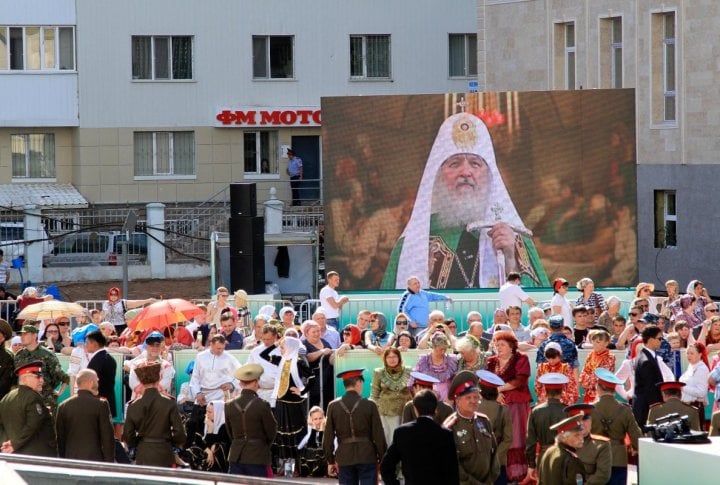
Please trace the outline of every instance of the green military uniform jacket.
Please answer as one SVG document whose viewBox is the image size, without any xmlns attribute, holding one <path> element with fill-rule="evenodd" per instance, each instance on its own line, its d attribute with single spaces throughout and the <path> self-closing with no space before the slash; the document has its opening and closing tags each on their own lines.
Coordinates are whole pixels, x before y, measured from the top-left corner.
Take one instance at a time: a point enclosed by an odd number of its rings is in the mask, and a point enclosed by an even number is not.
<svg viewBox="0 0 720 485">
<path fill-rule="evenodd" d="M 442 401 L 438 401 L 436 410 L 433 420 L 441 426 L 447 418 L 454 412 L 451 406 Z M 417 415 L 416 415 L 412 400 L 409 400 L 404 406 L 401 421 L 403 424 L 417 420 Z"/>
<path fill-rule="evenodd" d="M 15 368 L 26 363 L 38 360 L 43 361 L 43 373 L 44 381 L 42 391 L 42 395 L 45 402 L 45 405 L 49 407 L 54 415 L 57 408 L 57 397 L 54 392 L 59 385 L 64 384 L 69 384 L 69 376 L 62 369 L 58 359 L 54 353 L 43 346 L 39 345 L 36 349 L 31 351 L 26 348 L 21 349 L 15 356 Z"/>
<path fill-rule="evenodd" d="M 583 446 L 576 453 L 584 465 L 587 478 L 583 485 L 604 485 L 608 483 L 610 479 L 612 471 L 612 453 L 610 445 L 610 440 L 606 437 L 598 435 L 590 435 L 585 437 Z"/>
<path fill-rule="evenodd" d="M 386 451 L 386 443 L 383 428 L 378 409 L 375 403 L 363 398 L 357 392 L 350 390 L 342 397 L 334 400 L 328 405 L 325 431 L 323 437 L 323 448 L 328 464 L 337 464 L 342 466 L 379 463 Z M 334 441 L 337 436 L 338 444 L 335 451 Z"/>
<path fill-rule="evenodd" d="M 54 426 L 52 417 L 41 395 L 29 387 L 20 385 L 8 393 L 0 402 L 0 443 L 10 440 L 15 453 L 51 457 L 57 457 L 57 446 Z"/>
<path fill-rule="evenodd" d="M 471 419 L 466 418 L 456 412 L 452 415 L 458 417 L 451 429 L 455 440 L 458 456 L 460 485 L 493 484 L 500 473 L 500 465 L 497 454 L 497 447 L 491 423 L 487 416 L 478 413 Z"/>
<path fill-rule="evenodd" d="M 709 435 L 712 436 L 720 436 L 720 411 L 717 411 L 712 415 L 711 420 L 710 427 L 710 431 Z"/>
<path fill-rule="evenodd" d="M 498 463 L 502 466 L 507 466 L 507 454 L 512 442 L 512 424 L 509 410 L 506 406 L 491 400 L 480 400 L 477 411 L 485 415 L 490 419 L 497 446 Z"/>
<path fill-rule="evenodd" d="M 547 449 L 554 444 L 557 433 L 549 429 L 551 426 L 567 417 L 564 411 L 565 405 L 555 398 L 549 398 L 546 402 L 539 404 L 532 409 L 528 421 L 528 428 L 526 440 L 526 456 L 529 468 L 536 468 L 538 463 Z M 536 460 L 536 445 L 540 443 L 540 451 Z"/>
<path fill-rule="evenodd" d="M 186 434 L 175 400 L 160 394 L 157 388 L 146 388 L 142 397 L 130 403 L 127 410 L 123 438 L 130 448 L 137 447 L 136 464 L 141 465 L 171 467 L 175 462 L 172 446 L 180 447 L 186 442 Z"/>
<path fill-rule="evenodd" d="M 550 447 L 541 458 L 538 470 L 539 485 L 577 485 L 576 475 L 582 475 L 584 484 L 586 476 L 585 470 L 583 462 L 579 459 L 575 450 L 563 444 L 557 444 Z"/>
<path fill-rule="evenodd" d="M 56 420 L 56 430 L 58 441 L 58 453 L 61 458 L 95 461 L 115 463 L 115 441 L 110 408 L 107 400 L 95 396 L 88 390 L 79 390 L 77 394 L 59 405 Z"/>
<path fill-rule="evenodd" d="M 690 405 L 684 403 L 679 399 L 675 397 L 671 397 L 662 403 L 657 403 L 650 406 L 648 418 L 648 424 L 652 424 L 657 419 L 672 413 L 678 413 L 681 417 L 687 415 L 689 419 L 690 429 L 697 431 L 701 431 L 698 410 Z"/>
<path fill-rule="evenodd" d="M 625 445 L 625 439 L 626 433 L 630 438 L 633 449 L 638 450 L 638 440 L 642 432 L 635 419 L 630 406 L 620 403 L 611 395 L 601 395 L 595 406 L 592 415 L 592 423 L 591 432 L 596 435 L 606 436 L 610 441 L 613 467 L 627 467 L 627 449 Z"/>
<path fill-rule="evenodd" d="M 238 397 L 229 402 L 225 403 L 225 426 L 231 440 L 231 445 L 228 458 L 229 462 L 247 465 L 270 465 L 272 461 L 271 454 L 271 447 L 277 433 L 277 424 L 269 403 L 260 398 L 255 391 L 248 389 L 243 389 Z"/>
</svg>

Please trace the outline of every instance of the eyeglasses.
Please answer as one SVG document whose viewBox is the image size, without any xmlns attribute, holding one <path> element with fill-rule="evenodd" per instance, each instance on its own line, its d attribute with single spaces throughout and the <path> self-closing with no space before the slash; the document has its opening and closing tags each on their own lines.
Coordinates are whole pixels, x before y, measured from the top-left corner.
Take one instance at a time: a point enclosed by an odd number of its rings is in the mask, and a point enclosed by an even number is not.
<svg viewBox="0 0 720 485">
<path fill-rule="evenodd" d="M 400 326 L 408 325 L 408 321 L 396 321 L 396 325 L 402 325 Z"/>
<path fill-rule="evenodd" d="M 640 314 L 636 313 L 629 313 L 630 316 L 637 316 Z"/>
<path fill-rule="evenodd" d="M 230 295 L 227 293 L 218 293 L 217 296 L 220 297 L 227 297 Z"/>
<path fill-rule="evenodd" d="M 480 323 L 481 321 L 482 320 L 477 320 L 477 319 L 475 320 L 469 320 L 468 322 L 469 324 L 476 323 Z"/>
<path fill-rule="evenodd" d="M 69 326 L 70 324 L 70 322 L 68 321 L 62 321 L 57 323 L 59 324 L 57 325 L 62 326 Z"/>
<path fill-rule="evenodd" d="M 717 309 L 710 309 L 706 310 L 706 313 L 717 313 L 720 311 Z"/>
<path fill-rule="evenodd" d="M 47 333 L 45 334 L 56 334 L 60 333 L 56 330 L 49 330 L 45 332 Z"/>
</svg>

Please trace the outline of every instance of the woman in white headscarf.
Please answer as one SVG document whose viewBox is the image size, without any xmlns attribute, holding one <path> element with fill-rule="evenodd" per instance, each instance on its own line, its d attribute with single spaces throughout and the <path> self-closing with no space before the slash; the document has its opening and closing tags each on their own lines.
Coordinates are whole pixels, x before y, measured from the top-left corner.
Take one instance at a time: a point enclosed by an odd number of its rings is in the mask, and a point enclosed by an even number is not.
<svg viewBox="0 0 720 485">
<path fill-rule="evenodd" d="M 278 427 L 278 431 L 272 448 L 273 460 L 277 465 L 277 471 L 281 471 L 286 460 L 292 459 L 299 468 L 299 457 L 298 446 L 306 432 L 306 396 L 307 390 L 306 381 L 311 375 L 308 363 L 300 354 L 302 343 L 297 337 L 285 336 L 279 343 L 280 355 L 271 356 L 271 362 L 277 366 L 278 371 L 271 397 L 271 404 Z"/>
</svg>

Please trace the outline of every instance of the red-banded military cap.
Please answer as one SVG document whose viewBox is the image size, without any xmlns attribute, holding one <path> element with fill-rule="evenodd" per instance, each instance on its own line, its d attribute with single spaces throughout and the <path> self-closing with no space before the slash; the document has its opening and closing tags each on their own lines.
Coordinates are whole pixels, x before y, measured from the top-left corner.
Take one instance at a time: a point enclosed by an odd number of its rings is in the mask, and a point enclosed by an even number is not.
<svg viewBox="0 0 720 485">
<path fill-rule="evenodd" d="M 682 382 L 672 381 L 668 381 L 664 382 L 660 382 L 655 385 L 659 387 L 661 391 L 672 390 L 672 389 L 681 390 L 685 385 L 686 384 Z"/>
<path fill-rule="evenodd" d="M 364 369 L 352 369 L 354 370 L 349 370 L 341 372 L 337 374 L 337 378 L 342 379 L 344 380 L 363 376 Z"/>
<path fill-rule="evenodd" d="M 429 388 L 432 388 L 434 384 L 440 383 L 439 379 L 417 371 L 413 371 L 409 374 L 414 378 L 414 384 Z"/>
<path fill-rule="evenodd" d="M 595 406 L 591 404 L 576 404 L 564 408 L 564 412 L 569 416 L 581 416 L 585 419 L 590 419 L 592 412 L 595 408 Z"/>
<path fill-rule="evenodd" d="M 467 371 L 460 371 L 453 379 L 451 383 L 450 390 L 451 395 L 453 398 L 457 398 L 468 393 L 478 391 L 478 377 L 473 372 Z"/>
<path fill-rule="evenodd" d="M 550 426 L 550 429 L 555 431 L 559 433 L 566 431 L 580 431 L 584 429 L 583 424 L 583 416 L 570 416 Z"/>
<path fill-rule="evenodd" d="M 19 376 L 30 373 L 34 373 L 38 374 L 42 373 L 43 367 L 43 361 L 37 360 L 18 365 L 15 369 L 16 374 Z"/>
</svg>

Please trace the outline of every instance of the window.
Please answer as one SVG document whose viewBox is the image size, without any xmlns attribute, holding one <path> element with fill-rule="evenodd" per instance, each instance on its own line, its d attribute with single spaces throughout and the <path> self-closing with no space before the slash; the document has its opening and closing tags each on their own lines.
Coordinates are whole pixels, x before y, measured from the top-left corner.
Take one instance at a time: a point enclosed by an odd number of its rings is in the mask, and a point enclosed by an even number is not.
<svg viewBox="0 0 720 485">
<path fill-rule="evenodd" d="M 260 131 L 258 132 L 244 132 L 243 138 L 244 148 L 244 172 L 248 175 L 278 174 L 277 151 L 277 132 Z"/>
<path fill-rule="evenodd" d="M 11 136 L 12 166 L 12 178 L 30 178 L 35 179 L 55 177 L 55 145 L 54 134 L 16 134 Z"/>
<path fill-rule="evenodd" d="M 193 38 L 189 36 L 132 36 L 132 78 L 138 80 L 184 80 L 193 78 L 192 65 L 193 58 L 192 51 Z"/>
<path fill-rule="evenodd" d="M 554 89 L 575 89 L 576 85 L 576 58 L 575 27 L 574 22 L 563 23 L 555 24 L 554 35 Z"/>
<path fill-rule="evenodd" d="M 655 190 L 654 195 L 655 235 L 654 240 L 656 248 L 676 247 L 677 243 L 677 237 L 676 228 L 677 222 L 676 199 L 676 192 L 667 190 Z"/>
<path fill-rule="evenodd" d="M 675 76 L 675 17 L 673 13 L 663 15 L 663 57 L 664 67 L 663 71 L 664 75 L 664 121 L 674 121 L 676 118 L 676 99 Z"/>
<path fill-rule="evenodd" d="M 600 18 L 600 88 L 623 88 L 623 50 L 622 17 Z"/>
<path fill-rule="evenodd" d="M 449 77 L 473 77 L 477 76 L 477 34 L 449 34 Z"/>
<path fill-rule="evenodd" d="M 363 79 L 389 79 L 391 75 L 390 66 L 390 35 L 352 35 L 350 38 L 350 73 L 352 78 Z"/>
<path fill-rule="evenodd" d="M 677 121 L 676 62 L 676 39 L 675 12 L 661 12 L 652 16 L 652 80 L 652 114 L 654 123 L 662 123 L 673 122 Z"/>
<path fill-rule="evenodd" d="M 294 36 L 253 36 L 253 78 L 258 79 L 290 79 L 294 78 L 293 51 Z"/>
<path fill-rule="evenodd" d="M 34 71 L 71 70 L 75 70 L 74 27 L 42 26 L 10 27 L 0 26 L 0 70 L 30 70 Z"/>
<path fill-rule="evenodd" d="M 135 176 L 186 176 L 195 174 L 195 159 L 194 132 L 134 132 L 134 154 Z"/>
</svg>

